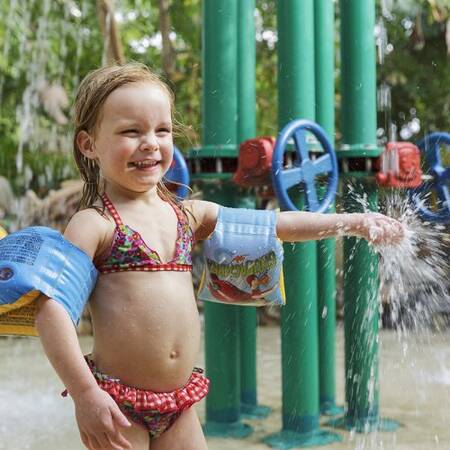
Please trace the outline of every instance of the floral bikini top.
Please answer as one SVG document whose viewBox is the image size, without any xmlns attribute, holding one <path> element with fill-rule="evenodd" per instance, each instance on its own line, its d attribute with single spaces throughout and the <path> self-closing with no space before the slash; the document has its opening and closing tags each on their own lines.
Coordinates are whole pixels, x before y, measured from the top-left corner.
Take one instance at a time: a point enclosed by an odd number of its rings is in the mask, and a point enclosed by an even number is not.
<svg viewBox="0 0 450 450">
<path fill-rule="evenodd" d="M 194 241 L 193 233 L 190 227 L 187 219 L 182 212 L 174 203 L 170 202 L 178 218 L 177 231 L 177 238 L 175 248 L 175 254 L 173 259 L 167 263 L 163 263 L 158 253 L 154 250 L 148 247 L 139 233 L 128 226 L 123 224 L 120 217 L 112 203 L 104 193 L 102 199 L 104 205 L 116 223 L 115 231 L 110 249 L 105 255 L 100 257 L 95 263 L 98 271 L 103 274 L 125 271 L 192 271 L 192 265 L 191 252 L 193 247 Z"/>
</svg>

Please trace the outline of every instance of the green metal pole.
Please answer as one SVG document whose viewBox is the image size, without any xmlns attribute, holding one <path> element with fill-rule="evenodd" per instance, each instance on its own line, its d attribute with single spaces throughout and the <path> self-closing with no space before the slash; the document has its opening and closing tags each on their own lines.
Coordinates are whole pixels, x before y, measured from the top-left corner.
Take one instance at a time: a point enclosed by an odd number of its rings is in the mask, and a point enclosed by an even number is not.
<svg viewBox="0 0 450 450">
<path fill-rule="evenodd" d="M 378 358 L 378 301 L 377 256 L 365 241 L 358 241 L 354 238 L 346 238 L 344 242 L 344 282 L 346 373 L 346 400 L 347 408 L 343 425 L 361 432 L 376 429 L 391 430 L 399 426 L 396 422 L 385 420 L 381 421 L 379 417 Z M 350 150 L 353 155 L 363 157 L 369 152 L 377 149 L 376 140 L 376 69 L 374 36 L 375 20 L 375 0 L 340 0 L 341 21 L 342 107 L 343 148 L 340 157 Z M 356 187 L 356 192 L 367 197 L 370 209 L 377 210 L 377 193 L 375 185 L 365 174 Z M 348 211 L 357 211 L 362 207 L 346 192 Z"/>
<path fill-rule="evenodd" d="M 204 146 L 237 145 L 237 117 L 238 113 L 237 92 L 237 0 L 205 0 L 203 8 L 204 19 L 203 50 L 203 141 Z M 206 435 L 214 435 L 236 437 L 244 437 L 251 433 L 251 427 L 240 423 L 240 388 L 239 323 L 238 308 L 228 305 L 205 303 L 205 338 L 206 372 L 211 381 L 211 389 L 206 401 L 206 423 L 204 427 Z M 219 202 L 227 206 L 234 206 L 236 198 L 236 189 L 230 184 L 206 183 L 203 187 L 205 198 Z"/>
<path fill-rule="evenodd" d="M 274 447 L 281 448 L 322 445 L 338 440 L 339 436 L 319 429 L 319 393 L 318 348 L 317 293 L 317 258 L 315 241 L 296 244 L 284 244 L 285 262 L 284 266 L 287 303 L 282 309 L 281 321 L 282 369 L 282 431 L 266 438 L 265 442 Z M 315 113 L 314 68 L 314 11 L 313 0 L 285 0 L 277 3 L 278 26 L 278 64 L 279 124 L 280 128 L 293 119 L 298 118 L 314 119 Z"/>
<path fill-rule="evenodd" d="M 255 0 L 239 0 L 238 5 L 238 52 L 237 56 L 238 86 L 237 96 L 238 108 L 238 113 L 237 134 L 239 143 L 245 140 L 255 137 L 256 133 L 256 85 L 255 81 L 256 63 L 255 30 L 254 14 L 255 8 Z"/>
<path fill-rule="evenodd" d="M 346 425 L 361 431 L 368 427 L 376 427 L 379 419 L 378 402 L 378 350 L 377 337 L 378 333 L 377 258 L 365 242 L 358 242 L 353 238 L 344 239 L 344 283 L 346 371 Z M 344 143 L 352 147 L 370 145 L 376 148 L 376 69 L 374 36 L 375 18 L 375 0 L 341 0 L 341 44 L 342 76 L 342 122 Z M 366 183 L 366 193 L 371 200 L 371 207 L 376 209 L 376 192 Z M 357 211 L 357 206 L 349 200 L 349 211 Z"/>
<path fill-rule="evenodd" d="M 341 24 L 341 62 L 342 84 L 342 131 L 345 144 L 376 148 L 376 68 L 374 35 L 375 23 L 375 0 L 340 0 Z"/>
<path fill-rule="evenodd" d="M 255 86 L 256 60 L 254 13 L 255 7 L 255 0 L 240 0 L 238 4 L 238 53 L 237 57 L 238 83 L 237 93 L 238 107 L 237 139 L 239 143 L 256 136 L 256 90 Z M 244 416 L 254 418 L 266 417 L 270 413 L 270 408 L 257 405 L 257 361 L 256 354 L 257 332 L 257 315 L 255 307 L 237 307 L 240 321 L 240 358 L 241 380 L 241 411 Z M 237 206 L 252 208 L 256 208 L 255 199 L 243 190 L 242 199 Z"/>
<path fill-rule="evenodd" d="M 379 417 L 378 360 L 378 298 L 377 257 L 365 241 L 347 237 L 344 241 L 344 256 L 345 266 L 344 270 L 345 332 L 345 348 L 346 400 L 347 408 L 345 425 L 358 431 L 365 431 L 378 427 Z M 371 209 L 377 209 L 377 192 L 369 185 L 360 183 L 355 191 L 359 195 L 367 195 L 367 199 Z M 350 211 L 356 211 L 361 208 L 347 193 L 346 206 Z"/>
<path fill-rule="evenodd" d="M 318 274 L 319 365 L 320 393 L 320 410 L 322 414 L 333 415 L 342 413 L 342 408 L 336 407 L 335 352 L 336 318 L 336 262 L 335 258 L 336 244 L 334 239 L 328 239 L 317 242 Z M 316 111 L 316 120 L 324 129 L 334 146 L 334 7 L 333 0 L 316 0 L 314 4 L 315 10 L 315 45 Z M 329 211 L 334 213 L 334 205 Z"/>
<path fill-rule="evenodd" d="M 237 57 L 238 83 L 238 113 L 237 136 L 238 143 L 254 137 L 256 133 L 256 106 L 255 73 L 256 56 L 255 47 L 255 29 L 253 16 L 255 5 L 255 0 L 240 0 L 238 6 L 238 53 Z M 257 320 L 255 307 L 237 307 L 240 320 L 240 329 L 241 337 L 240 344 L 241 388 L 240 396 L 242 413 L 251 412 L 257 403 L 256 382 L 256 324 Z M 255 200 L 253 203 L 250 207 L 255 208 Z"/>
</svg>

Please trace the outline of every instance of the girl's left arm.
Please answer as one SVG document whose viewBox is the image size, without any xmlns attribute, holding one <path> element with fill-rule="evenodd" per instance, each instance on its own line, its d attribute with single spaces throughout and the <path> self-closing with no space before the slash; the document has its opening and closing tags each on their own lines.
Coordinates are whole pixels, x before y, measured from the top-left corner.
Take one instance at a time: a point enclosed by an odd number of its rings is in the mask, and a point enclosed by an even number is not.
<svg viewBox="0 0 450 450">
<path fill-rule="evenodd" d="M 339 236 L 353 236 L 363 238 L 374 244 L 396 244 L 402 240 L 405 233 L 403 225 L 396 220 L 379 213 L 326 214 L 306 212 L 280 212 L 277 217 L 276 232 L 281 241 L 292 242 L 315 240 Z M 212 202 L 196 200 L 188 200 L 183 203 L 191 213 L 194 219 L 191 224 L 197 241 L 205 239 L 214 231 L 218 217 L 219 205 Z"/>
<path fill-rule="evenodd" d="M 293 242 L 298 241 L 317 240 L 331 237 L 342 236 L 353 236 L 363 238 L 374 244 L 394 244 L 400 242 L 404 236 L 404 228 L 402 224 L 396 220 L 379 213 L 326 214 L 306 212 L 282 212 L 278 214 L 277 227 L 277 235 L 282 241 Z"/>
</svg>

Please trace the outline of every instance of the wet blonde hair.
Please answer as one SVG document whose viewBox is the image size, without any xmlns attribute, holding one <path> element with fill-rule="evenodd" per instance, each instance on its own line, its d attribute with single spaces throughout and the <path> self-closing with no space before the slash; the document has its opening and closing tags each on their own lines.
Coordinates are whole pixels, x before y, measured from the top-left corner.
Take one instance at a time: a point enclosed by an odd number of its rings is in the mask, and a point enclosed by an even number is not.
<svg viewBox="0 0 450 450">
<path fill-rule="evenodd" d="M 74 104 L 74 133 L 73 152 L 74 158 L 84 184 L 82 194 L 78 210 L 94 207 L 96 202 L 100 199 L 102 192 L 102 185 L 100 177 L 100 168 L 95 161 L 84 156 L 78 147 L 77 136 L 82 130 L 94 136 L 100 121 L 104 103 L 111 93 L 122 86 L 132 83 L 144 82 L 153 84 L 166 93 L 170 103 L 172 122 L 174 117 L 174 94 L 167 84 L 163 81 L 145 65 L 138 63 L 128 63 L 123 65 L 111 65 L 92 71 L 82 80 L 77 91 Z M 180 205 L 177 197 L 170 192 L 161 180 L 157 186 L 157 191 L 161 198 L 175 202 Z"/>
</svg>

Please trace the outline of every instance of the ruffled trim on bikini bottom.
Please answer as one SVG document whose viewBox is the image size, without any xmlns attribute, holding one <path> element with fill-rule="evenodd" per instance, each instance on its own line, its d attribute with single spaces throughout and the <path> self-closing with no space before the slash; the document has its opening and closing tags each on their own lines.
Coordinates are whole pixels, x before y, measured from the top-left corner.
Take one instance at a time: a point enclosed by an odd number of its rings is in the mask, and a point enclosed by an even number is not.
<svg viewBox="0 0 450 450">
<path fill-rule="evenodd" d="M 152 411 L 156 411 L 162 414 L 179 412 L 179 414 L 204 398 L 208 392 L 210 381 L 207 377 L 203 375 L 203 370 L 199 368 L 195 368 L 185 386 L 170 392 L 155 392 L 148 390 L 144 390 L 130 386 L 121 383 L 119 379 L 111 377 L 99 371 L 92 360 L 87 355 L 86 360 L 101 389 L 109 393 L 116 403 L 120 406 L 124 406 L 131 407 L 135 412 Z"/>
</svg>

